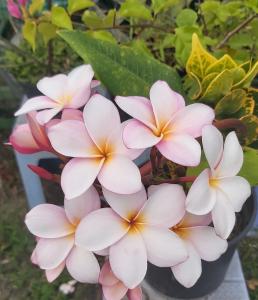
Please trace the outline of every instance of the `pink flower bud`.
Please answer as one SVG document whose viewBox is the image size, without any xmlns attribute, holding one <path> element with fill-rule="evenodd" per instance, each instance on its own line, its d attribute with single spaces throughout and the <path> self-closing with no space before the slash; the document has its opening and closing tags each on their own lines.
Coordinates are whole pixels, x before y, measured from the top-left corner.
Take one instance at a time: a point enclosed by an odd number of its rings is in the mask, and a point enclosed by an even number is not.
<svg viewBox="0 0 258 300">
<path fill-rule="evenodd" d="M 18 18 L 16 19 L 21 19 L 22 16 L 18 6 L 13 0 L 7 0 L 7 7 L 9 14 L 13 17 Z M 24 0 L 20 0 L 23 2 L 24 2 Z"/>
</svg>

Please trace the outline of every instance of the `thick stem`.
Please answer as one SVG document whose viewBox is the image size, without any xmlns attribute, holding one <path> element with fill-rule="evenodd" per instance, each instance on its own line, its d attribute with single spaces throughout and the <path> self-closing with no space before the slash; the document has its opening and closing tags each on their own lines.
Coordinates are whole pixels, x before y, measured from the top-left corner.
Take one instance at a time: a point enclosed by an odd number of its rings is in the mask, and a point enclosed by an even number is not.
<svg viewBox="0 0 258 300">
<path fill-rule="evenodd" d="M 232 118 L 228 118 L 230 119 L 219 120 L 215 120 L 212 124 L 220 130 L 223 129 L 234 129 L 242 135 L 245 136 L 247 135 L 247 129 L 245 125 L 241 120 Z"/>
</svg>

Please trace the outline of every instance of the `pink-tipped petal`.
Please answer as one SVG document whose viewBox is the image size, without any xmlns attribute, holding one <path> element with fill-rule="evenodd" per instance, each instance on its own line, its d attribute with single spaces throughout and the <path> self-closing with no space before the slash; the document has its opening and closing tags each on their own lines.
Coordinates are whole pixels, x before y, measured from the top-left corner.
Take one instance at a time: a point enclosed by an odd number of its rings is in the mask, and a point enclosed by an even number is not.
<svg viewBox="0 0 258 300">
<path fill-rule="evenodd" d="M 142 300 L 143 294 L 142 295 L 142 290 L 140 286 L 137 286 L 137 287 L 133 289 L 129 289 L 127 293 L 128 300 Z"/>
<path fill-rule="evenodd" d="M 48 282 L 51 283 L 56 279 L 57 279 L 64 269 L 65 267 L 65 262 L 62 262 L 60 265 L 53 269 L 50 269 L 45 271 L 46 277 Z"/>
<path fill-rule="evenodd" d="M 7 0 L 7 8 L 10 15 L 15 18 L 20 19 L 22 18 L 22 15 L 17 4 L 12 0 Z"/>
<path fill-rule="evenodd" d="M 25 223 L 31 233 L 41 238 L 56 238 L 65 236 L 70 234 L 74 232 L 74 228 L 70 223 L 67 218 L 63 208 L 52 204 L 40 204 L 32 209 L 28 212 L 25 219 Z"/>
<path fill-rule="evenodd" d="M 157 127 L 161 128 L 166 125 L 175 113 L 176 113 L 178 109 L 180 109 L 181 103 L 181 99 L 180 97 L 180 101 L 178 97 L 165 81 L 156 81 L 152 86 L 150 90 L 150 98 L 152 106 L 156 121 Z"/>
<path fill-rule="evenodd" d="M 60 238 L 44 239 L 40 239 L 37 244 L 36 249 L 37 260 L 38 264 L 41 269 L 53 269 L 57 267 L 65 260 L 72 248 L 74 244 L 74 240 L 73 235 L 72 235 Z"/>
<path fill-rule="evenodd" d="M 29 169 L 40 177 L 47 180 L 55 180 L 55 175 L 51 173 L 45 169 L 36 165 L 34 165 L 28 164 L 27 166 Z"/>
<path fill-rule="evenodd" d="M 202 142 L 205 155 L 211 169 L 215 169 L 220 161 L 223 151 L 223 137 L 219 130 L 214 126 L 212 125 L 208 125 L 203 128 L 202 133 Z"/>
<path fill-rule="evenodd" d="M 228 238 L 234 227 L 236 221 L 236 217 L 234 212 L 234 208 L 231 204 L 230 201 L 224 192 L 218 189 L 217 188 L 216 195 L 216 203 L 212 211 L 212 218 L 214 226 L 216 232 L 221 238 L 226 239 Z"/>
<path fill-rule="evenodd" d="M 103 164 L 104 159 L 92 158 L 73 158 L 66 164 L 63 170 L 61 177 L 61 185 L 67 199 L 72 199 L 79 196 L 85 192 L 94 182 Z"/>
<path fill-rule="evenodd" d="M 117 277 L 130 289 L 134 288 L 140 284 L 144 278 L 147 270 L 147 255 L 146 250 L 143 239 L 138 231 L 132 228 L 132 231 L 127 234 L 118 242 L 110 248 L 110 262 L 111 268 L 115 275 Z"/>
<path fill-rule="evenodd" d="M 173 134 L 168 138 L 166 138 L 157 144 L 157 148 L 161 153 L 164 156 L 168 159 L 176 163 L 180 164 L 184 166 L 196 166 L 200 163 L 201 153 L 201 148 L 199 144 L 192 136 L 180 134 L 181 135 Z"/>
<path fill-rule="evenodd" d="M 187 253 L 184 244 L 180 238 L 173 232 L 168 229 L 151 226 L 146 226 L 141 232 L 142 237 L 143 237 L 147 252 L 148 261 L 155 265 L 159 267 L 170 267 L 182 262 L 187 258 Z"/>
<path fill-rule="evenodd" d="M 201 275 L 202 271 L 202 266 L 200 257 L 194 247 L 189 243 L 185 242 L 185 245 L 187 249 L 188 257 L 185 261 L 171 268 L 174 275 L 177 281 L 185 287 L 188 288 L 192 287 L 197 281 Z"/>
<path fill-rule="evenodd" d="M 153 111 L 151 103 L 147 98 L 134 96 L 126 97 L 116 96 L 115 100 L 117 104 L 121 109 L 134 118 L 144 124 L 151 129 L 155 129 L 156 127 L 155 117 Z"/>
<path fill-rule="evenodd" d="M 101 270 L 99 278 L 99 282 L 101 285 L 108 286 L 112 286 L 119 282 L 119 280 L 114 274 L 111 269 L 109 261 L 107 260 L 104 264 Z"/>
<path fill-rule="evenodd" d="M 171 124 L 173 131 L 178 134 L 187 134 L 192 136 L 197 137 L 201 136 L 202 132 L 202 128 L 206 125 L 211 125 L 215 117 L 214 110 L 208 106 L 200 103 L 192 104 L 187 106 L 179 111 L 172 120 Z"/>
<path fill-rule="evenodd" d="M 25 154 L 30 154 L 42 151 L 32 135 L 30 128 L 28 124 L 21 124 L 23 125 L 18 125 L 13 131 L 9 139 L 9 141 L 15 150 L 20 153 Z"/>
<path fill-rule="evenodd" d="M 210 178 L 210 173 L 209 169 L 204 169 L 201 173 L 196 179 L 193 183 L 187 195 L 186 200 L 186 210 L 191 213 L 193 214 L 200 215 L 205 215 L 209 213 L 213 208 L 215 204 L 216 198 L 216 190 L 210 186 L 209 182 Z"/>
<path fill-rule="evenodd" d="M 217 176 L 222 177 L 235 176 L 240 170 L 242 166 L 243 162 L 243 151 L 235 132 L 230 132 L 227 136 L 225 140 L 223 153 L 222 158 L 217 168 L 216 167 L 216 172 Z"/>
<path fill-rule="evenodd" d="M 83 121 L 81 122 L 85 121 L 83 119 L 83 115 L 82 111 L 81 111 L 77 109 L 73 109 L 67 108 L 62 111 L 62 115 L 61 119 L 64 120 L 72 120 Z"/>
<path fill-rule="evenodd" d="M 51 77 L 45 77 L 42 79 L 37 83 L 37 87 L 40 92 L 48 97 L 54 101 L 61 104 L 64 96 L 65 89 L 67 88 L 68 82 L 67 76 L 63 74 L 59 74 Z"/>
<path fill-rule="evenodd" d="M 186 212 L 186 213 L 181 222 L 180 223 L 179 227 L 183 228 L 199 226 L 208 226 L 212 222 L 212 218 L 210 213 L 205 215 L 196 215 Z"/>
<path fill-rule="evenodd" d="M 62 107 L 55 107 L 57 108 L 48 109 L 41 111 L 37 113 L 36 118 L 39 123 L 39 124 L 43 125 L 47 123 L 62 110 Z"/>
<path fill-rule="evenodd" d="M 227 196 L 235 212 L 240 212 L 241 210 L 243 205 L 248 198 L 251 194 L 251 189 L 250 185 L 248 181 L 242 177 L 238 176 L 234 176 L 234 177 L 223 178 L 219 180 L 219 187 Z"/>
<path fill-rule="evenodd" d="M 138 167 L 128 158 L 125 156 L 116 155 L 110 157 L 105 161 L 101 170 L 98 176 L 99 182 L 107 189 L 113 192 L 123 194 L 130 194 L 138 192 L 142 188 L 141 177 Z"/>
<path fill-rule="evenodd" d="M 105 300 L 122 300 L 123 298 L 126 294 L 128 290 L 128 289 L 123 283 L 119 281 L 115 285 L 109 286 L 102 286 L 103 296 L 104 294 Z"/>
<path fill-rule="evenodd" d="M 97 95 L 93 95 L 85 106 L 83 113 L 86 127 L 91 137 L 99 148 L 100 149 L 104 150 L 107 141 L 109 137 L 116 128 L 120 128 L 121 125 L 120 120 L 119 112 L 115 106 L 111 101 L 104 97 L 100 95 L 96 94 Z"/>
<path fill-rule="evenodd" d="M 73 278 L 78 281 L 84 283 L 97 283 L 98 281 L 100 270 L 99 264 L 96 258 L 93 253 L 81 247 L 75 246 L 71 251 L 67 259 L 66 260 L 66 266 L 68 271 Z"/>
<path fill-rule="evenodd" d="M 127 125 L 125 127 L 123 133 L 123 139 L 125 144 L 128 148 L 137 149 L 145 149 L 153 146 L 160 142 L 162 138 L 162 136 L 158 137 L 146 126 L 139 121 L 134 119 L 129 121 Z"/>
<path fill-rule="evenodd" d="M 59 105 L 47 97 L 45 96 L 39 96 L 27 100 L 17 112 L 16 110 L 15 116 L 17 116 L 33 111 L 35 111 L 43 109 L 55 108 Z"/>
<path fill-rule="evenodd" d="M 151 195 L 143 208 L 140 213 L 140 218 L 142 218 L 144 223 L 151 225 L 159 226 L 168 228 L 173 226 L 177 224 L 181 220 L 185 213 L 185 194 L 183 189 L 180 185 L 172 184 L 161 184 L 157 190 Z"/>
<path fill-rule="evenodd" d="M 77 245 L 84 247 L 91 251 L 96 251 L 104 249 L 115 243 L 123 237 L 129 229 L 129 225 L 127 226 L 124 220 L 120 217 L 110 208 L 104 208 L 92 212 L 83 219 L 78 226 L 76 232 L 75 240 Z"/>
<path fill-rule="evenodd" d="M 92 186 L 81 195 L 75 198 L 69 200 L 65 199 L 64 202 L 64 206 L 66 214 L 70 222 L 74 224 L 75 225 L 77 225 L 81 219 L 82 219 L 91 212 L 95 210 L 100 208 L 100 201 L 98 193 L 94 186 Z"/>
<path fill-rule="evenodd" d="M 32 263 L 36 265 L 38 265 L 36 252 L 36 248 L 35 247 L 31 255 L 31 259 L 30 257 Z"/>
<path fill-rule="evenodd" d="M 87 132 L 85 125 L 83 122 L 75 120 L 66 120 L 58 123 L 58 124 L 51 126 L 48 130 L 48 136 L 53 147 L 56 151 L 64 155 L 74 157 L 96 157 L 101 156 L 97 148 Z"/>
<path fill-rule="evenodd" d="M 144 187 L 143 185 L 139 192 L 132 194 L 120 194 L 114 193 L 104 188 L 102 188 L 103 194 L 106 200 L 112 209 L 123 218 L 128 220 L 129 221 L 131 216 L 136 216 L 140 210 L 143 206 L 147 199 L 147 197 L 146 192 Z"/>
<path fill-rule="evenodd" d="M 188 242 L 190 242 L 198 253 L 201 258 L 202 259 L 208 261 L 213 261 L 217 259 L 226 251 L 227 247 L 227 241 L 224 240 L 217 235 L 213 227 L 205 226 L 196 226 L 198 227 L 194 227 L 186 229 L 186 232 L 185 237 Z"/>
</svg>

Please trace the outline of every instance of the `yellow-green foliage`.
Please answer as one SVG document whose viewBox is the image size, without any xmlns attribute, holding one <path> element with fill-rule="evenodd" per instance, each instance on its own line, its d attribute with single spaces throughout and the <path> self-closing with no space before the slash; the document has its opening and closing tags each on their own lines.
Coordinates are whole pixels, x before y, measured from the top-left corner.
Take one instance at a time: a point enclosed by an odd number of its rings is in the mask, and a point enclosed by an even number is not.
<svg viewBox="0 0 258 300">
<path fill-rule="evenodd" d="M 229 118 L 237 118 L 243 121 L 247 128 L 248 133 L 245 139 L 247 145 L 257 140 L 258 134 L 258 118 L 254 113 L 256 104 L 253 96 L 258 90 L 251 87 L 251 83 L 258 72 L 258 61 L 251 66 L 251 61 L 239 66 L 230 56 L 226 54 L 222 57 L 218 59 L 205 50 L 201 44 L 197 35 L 193 33 L 192 40 L 192 50 L 186 65 L 187 76 L 185 81 L 185 85 L 188 90 L 189 98 L 193 101 L 197 101 L 205 103 L 211 106 L 215 109 L 217 119 Z"/>
</svg>

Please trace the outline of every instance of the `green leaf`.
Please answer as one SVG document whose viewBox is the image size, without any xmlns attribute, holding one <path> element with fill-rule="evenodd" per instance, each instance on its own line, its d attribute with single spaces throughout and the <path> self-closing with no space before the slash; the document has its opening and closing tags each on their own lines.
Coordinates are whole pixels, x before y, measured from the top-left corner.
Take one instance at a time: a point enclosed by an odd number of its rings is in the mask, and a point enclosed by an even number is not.
<svg viewBox="0 0 258 300">
<path fill-rule="evenodd" d="M 71 20 L 65 9 L 63 7 L 53 6 L 51 12 L 51 19 L 53 24 L 60 28 L 63 28 L 72 30 L 73 28 Z"/>
<path fill-rule="evenodd" d="M 245 97 L 241 108 L 235 113 L 233 115 L 234 118 L 241 118 L 247 115 L 250 115 L 254 113 L 255 103 L 255 99 L 254 101 L 253 97 Z"/>
<path fill-rule="evenodd" d="M 109 10 L 108 14 L 104 17 L 97 15 L 98 14 L 94 11 L 88 11 L 90 10 L 85 11 L 82 17 L 82 20 L 89 28 L 94 29 L 102 28 L 107 27 L 112 27 L 115 14 L 115 10 L 113 9 L 111 10 Z"/>
<path fill-rule="evenodd" d="M 138 0 L 125 0 L 125 2 L 123 2 L 118 12 L 119 15 L 126 18 L 132 18 L 148 20 L 152 20 L 151 12 L 149 8 L 142 3 L 142 1 Z"/>
<path fill-rule="evenodd" d="M 197 20 L 197 16 L 196 12 L 191 9 L 187 9 L 187 8 L 181 11 L 176 18 L 176 23 L 178 27 L 183 26 L 191 26 L 195 24 Z"/>
<path fill-rule="evenodd" d="M 68 0 L 68 11 L 71 16 L 74 12 L 75 12 L 91 7 L 95 6 L 96 5 L 93 1 L 89 0 Z"/>
<path fill-rule="evenodd" d="M 246 145 L 250 145 L 250 144 L 258 139 L 258 117 L 254 115 L 249 115 L 242 117 L 240 120 L 243 122 L 247 129 L 247 135 L 244 139 Z"/>
<path fill-rule="evenodd" d="M 44 6 L 45 2 L 45 0 L 32 0 L 32 1 L 29 7 L 29 12 L 32 17 L 35 13 L 41 12 Z"/>
<path fill-rule="evenodd" d="M 125 46 L 123 47 L 104 41 L 97 40 L 79 31 L 63 31 L 59 34 L 75 51 L 80 56 L 91 64 L 95 73 L 100 80 L 113 95 L 130 96 L 128 95 L 148 96 L 151 85 L 158 80 L 165 80 L 177 92 L 182 93 L 181 79 L 173 68 L 163 64 L 147 55 L 144 55 L 142 51 L 137 51 Z"/>
<path fill-rule="evenodd" d="M 242 80 L 233 86 L 235 88 L 240 87 L 244 87 L 246 88 L 250 86 L 253 79 L 254 79 L 258 72 L 258 60 L 245 76 Z"/>
<path fill-rule="evenodd" d="M 47 45 L 50 40 L 56 37 L 56 26 L 50 23 L 43 22 L 38 25 L 38 30 L 41 35 L 42 35 L 45 45 Z"/>
<path fill-rule="evenodd" d="M 161 12 L 166 10 L 180 3 L 180 0 L 151 0 L 152 4 L 151 7 L 154 12 L 155 16 L 156 15 Z"/>
<path fill-rule="evenodd" d="M 234 61 L 229 55 L 225 54 L 225 55 L 211 65 L 206 69 L 206 74 L 209 74 L 213 72 L 217 72 L 219 73 L 225 70 L 225 69 L 229 69 L 229 70 L 234 68 L 238 66 L 237 65 Z"/>
<path fill-rule="evenodd" d="M 201 84 L 202 89 L 202 93 L 203 95 L 206 91 L 209 85 L 219 74 L 218 72 L 215 72 L 211 73 L 205 76 L 202 81 Z"/>
<path fill-rule="evenodd" d="M 202 46 L 197 35 L 193 33 L 192 40 L 192 50 L 189 58 L 187 62 L 186 67 L 187 73 L 193 73 L 201 79 L 203 79 L 207 68 L 211 65 L 217 61 L 217 59 L 207 52 Z"/>
<path fill-rule="evenodd" d="M 195 100 L 199 98 L 202 92 L 202 87 L 200 82 L 198 78 L 195 74 L 191 73 L 190 74 L 189 73 L 185 79 L 184 85 L 184 89 L 187 90 L 187 93 L 190 99 Z"/>
<path fill-rule="evenodd" d="M 238 175 L 243 177 L 248 180 L 252 187 L 258 185 L 258 171 L 257 173 L 258 167 L 258 150 L 256 150 L 250 147 L 245 147 L 244 152 L 244 162 L 241 170 L 239 174 Z"/>
<path fill-rule="evenodd" d="M 26 19 L 24 26 L 23 24 L 22 32 L 24 39 L 28 41 L 28 42 L 31 46 L 33 50 L 34 51 L 35 51 L 36 45 L 36 37 L 37 27 L 36 23 L 28 19 L 27 21 Z"/>
<path fill-rule="evenodd" d="M 111 32 L 103 30 L 99 30 L 95 31 L 91 30 L 89 30 L 88 29 L 87 34 L 90 36 L 96 39 L 97 39 L 110 42 L 116 44 L 117 42 L 115 38 L 114 37 Z"/>
<path fill-rule="evenodd" d="M 233 85 L 239 82 L 245 77 L 246 73 L 242 67 L 240 66 L 238 66 L 230 70 L 233 78 Z"/>
</svg>

